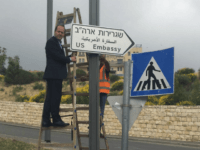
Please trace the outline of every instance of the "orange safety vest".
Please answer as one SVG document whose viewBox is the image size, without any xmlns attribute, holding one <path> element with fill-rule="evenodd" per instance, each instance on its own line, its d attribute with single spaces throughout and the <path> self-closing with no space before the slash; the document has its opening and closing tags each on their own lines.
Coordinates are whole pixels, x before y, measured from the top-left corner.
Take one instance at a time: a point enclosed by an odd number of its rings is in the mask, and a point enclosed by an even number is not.
<svg viewBox="0 0 200 150">
<path fill-rule="evenodd" d="M 105 65 L 103 65 L 100 70 L 99 81 L 99 93 L 104 93 L 109 94 L 110 90 L 110 79 L 108 78 L 107 80 L 105 69 Z"/>
</svg>

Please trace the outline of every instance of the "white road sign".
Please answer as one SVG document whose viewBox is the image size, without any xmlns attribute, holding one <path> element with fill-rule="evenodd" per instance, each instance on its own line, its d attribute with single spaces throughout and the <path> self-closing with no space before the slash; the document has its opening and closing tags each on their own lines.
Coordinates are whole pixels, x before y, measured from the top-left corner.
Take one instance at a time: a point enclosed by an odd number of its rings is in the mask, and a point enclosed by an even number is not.
<svg viewBox="0 0 200 150">
<path fill-rule="evenodd" d="M 128 36 L 124 30 L 115 29 L 107 28 L 96 26 L 77 24 L 72 24 L 71 33 L 71 47 L 70 47 L 72 51 L 77 51 L 91 53 L 107 54 L 112 55 L 122 55 L 122 56 L 135 44 L 129 36 Z"/>
</svg>

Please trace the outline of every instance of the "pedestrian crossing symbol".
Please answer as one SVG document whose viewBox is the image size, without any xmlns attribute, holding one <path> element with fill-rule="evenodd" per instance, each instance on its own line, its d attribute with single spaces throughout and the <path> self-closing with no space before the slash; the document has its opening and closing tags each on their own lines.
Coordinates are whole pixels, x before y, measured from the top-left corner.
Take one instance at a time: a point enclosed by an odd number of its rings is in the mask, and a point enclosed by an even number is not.
<svg viewBox="0 0 200 150">
<path fill-rule="evenodd" d="M 136 54 L 132 54 L 133 65 L 133 69 L 132 84 L 131 96 L 142 96 L 153 95 L 168 94 L 173 93 L 174 89 L 174 84 L 173 86 L 174 78 L 174 48 L 164 50 L 151 52 Z"/>
<path fill-rule="evenodd" d="M 158 89 L 162 89 L 171 88 L 168 82 L 160 69 L 160 68 L 156 62 L 153 56 L 150 61 L 148 66 L 146 68 L 141 77 L 134 90 L 135 91 L 152 90 Z"/>
</svg>

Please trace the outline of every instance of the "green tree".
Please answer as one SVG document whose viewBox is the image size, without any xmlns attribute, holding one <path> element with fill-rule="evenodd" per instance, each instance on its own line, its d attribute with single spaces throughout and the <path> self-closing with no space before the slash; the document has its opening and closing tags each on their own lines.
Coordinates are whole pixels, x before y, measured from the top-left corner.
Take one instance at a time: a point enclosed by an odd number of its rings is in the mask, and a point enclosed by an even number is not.
<svg viewBox="0 0 200 150">
<path fill-rule="evenodd" d="M 110 91 L 119 91 L 123 90 L 123 82 L 121 81 L 117 81 L 113 83 L 110 89 Z"/>
<path fill-rule="evenodd" d="M 80 69 L 76 69 L 76 75 L 79 76 L 85 76 L 86 74 L 86 72 L 84 70 Z M 71 73 L 73 76 L 73 71 Z"/>
<path fill-rule="evenodd" d="M 112 83 L 117 81 L 121 78 L 119 76 L 115 75 L 110 75 L 110 78 L 109 76 L 111 83 L 112 81 Z"/>
<path fill-rule="evenodd" d="M 188 99 L 189 90 L 188 92 L 185 87 L 180 83 L 179 82 L 177 78 L 175 78 L 175 81 L 174 94 L 172 94 L 168 97 L 170 101 L 166 102 L 166 105 L 176 105 L 176 103 L 178 103 L 182 101 L 187 101 Z"/>
<path fill-rule="evenodd" d="M 19 73 L 19 71 L 21 68 L 19 64 L 19 57 L 17 56 L 13 57 L 15 58 L 10 57 L 8 58 L 9 60 L 8 64 L 9 64 L 6 72 L 4 81 L 9 84 L 17 84 L 15 79 L 16 77 Z"/>
<path fill-rule="evenodd" d="M 6 70 L 5 66 L 5 62 L 7 57 L 6 52 L 6 48 L 1 48 L 0 46 L 0 74 L 6 75 L 5 74 Z"/>
<path fill-rule="evenodd" d="M 181 68 L 183 69 L 179 69 L 176 73 L 177 74 L 186 74 L 195 73 L 195 70 L 191 68 Z"/>
<path fill-rule="evenodd" d="M 189 98 L 188 98 L 192 103 L 196 105 L 200 105 L 200 81 L 199 80 L 195 80 L 191 87 L 191 92 L 190 90 Z"/>
<path fill-rule="evenodd" d="M 184 74 L 176 74 L 175 77 L 175 81 L 176 79 L 179 83 L 180 84 L 184 86 L 187 86 L 190 82 L 191 84 L 191 81 L 189 77 L 190 76 L 188 76 Z"/>
</svg>

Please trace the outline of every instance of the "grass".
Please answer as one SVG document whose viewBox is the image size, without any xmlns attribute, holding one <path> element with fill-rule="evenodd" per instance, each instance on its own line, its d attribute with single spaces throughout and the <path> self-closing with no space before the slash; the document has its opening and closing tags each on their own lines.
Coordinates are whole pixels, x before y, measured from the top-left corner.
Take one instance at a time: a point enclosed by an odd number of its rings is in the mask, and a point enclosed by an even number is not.
<svg viewBox="0 0 200 150">
<path fill-rule="evenodd" d="M 35 82 L 34 86 L 33 87 L 34 90 L 38 89 L 39 90 L 43 90 L 44 88 L 43 84 L 41 83 Z"/>
<path fill-rule="evenodd" d="M 12 85 L 6 86 L 4 82 L 0 81 L 0 89 L 3 88 L 4 90 L 5 91 L 0 91 L 0 101 L 15 101 L 17 95 L 26 95 L 33 96 L 39 93 L 41 91 L 39 90 L 33 90 L 33 85 L 34 87 L 35 83 L 20 85 L 19 86 L 15 85 Z M 44 81 L 43 81 L 38 82 L 41 84 L 42 83 L 45 88 L 46 86 L 46 85 Z"/>
<path fill-rule="evenodd" d="M 12 94 L 15 95 L 17 94 L 15 93 L 22 91 L 23 89 L 23 87 L 21 86 L 15 86 L 17 87 L 13 87 L 13 89 Z"/>
<path fill-rule="evenodd" d="M 34 150 L 38 147 L 37 146 L 33 144 L 29 144 L 24 142 L 18 141 L 14 139 L 4 138 L 0 138 L 0 149 L 3 150 Z M 43 148 L 40 150 L 51 150 L 49 149 L 43 149 Z"/>
</svg>

